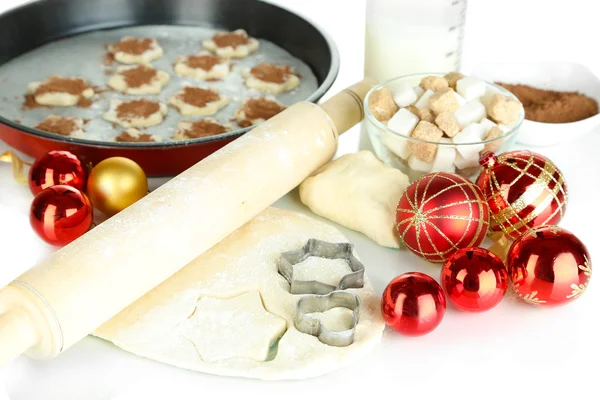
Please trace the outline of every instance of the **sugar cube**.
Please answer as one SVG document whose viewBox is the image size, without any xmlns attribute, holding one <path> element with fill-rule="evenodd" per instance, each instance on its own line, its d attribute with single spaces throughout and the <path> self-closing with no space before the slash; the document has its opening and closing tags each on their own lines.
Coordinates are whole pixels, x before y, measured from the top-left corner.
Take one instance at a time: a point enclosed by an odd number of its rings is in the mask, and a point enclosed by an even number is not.
<svg viewBox="0 0 600 400">
<path fill-rule="evenodd" d="M 422 109 L 417 109 L 417 115 L 421 121 L 433 122 L 434 120 L 434 116 L 431 110 L 426 108 L 420 108 Z"/>
<path fill-rule="evenodd" d="M 418 86 L 416 86 L 415 88 L 414 86 L 414 91 L 417 97 L 417 99 L 421 97 L 425 91 L 422 87 Z"/>
<path fill-rule="evenodd" d="M 476 100 L 473 100 L 462 106 L 458 110 L 454 112 L 454 116 L 457 122 L 461 128 L 465 128 L 468 125 L 474 122 L 478 122 L 486 117 L 486 109 L 484 105 L 480 102 Z"/>
<path fill-rule="evenodd" d="M 436 91 L 429 99 L 429 107 L 435 115 L 445 112 L 454 112 L 458 110 L 460 106 L 458 101 L 453 94 L 454 91 L 450 88 L 447 88 Z"/>
<path fill-rule="evenodd" d="M 455 144 L 462 144 L 457 146 L 457 150 L 465 159 L 477 159 L 480 151 L 484 148 L 484 144 L 479 143 L 470 145 L 465 145 L 465 143 L 475 143 L 480 142 L 485 128 L 482 124 L 474 123 L 470 124 L 457 134 L 452 139 Z"/>
<path fill-rule="evenodd" d="M 450 72 L 445 75 L 444 78 L 448 82 L 449 86 L 450 87 L 456 90 L 456 82 L 464 77 L 464 75 L 458 72 Z"/>
<path fill-rule="evenodd" d="M 410 150 L 408 147 L 408 140 L 390 132 L 384 131 L 381 136 L 381 141 L 383 145 L 387 147 L 388 150 L 395 154 L 399 157 L 406 160 L 410 155 Z"/>
<path fill-rule="evenodd" d="M 454 160 L 454 165 L 459 169 L 463 169 L 468 168 L 475 167 L 479 166 L 479 157 L 475 157 L 467 158 L 463 157 L 457 150 L 456 155 L 456 156 Z"/>
<path fill-rule="evenodd" d="M 429 108 L 429 99 L 434 93 L 434 91 L 427 89 L 421 96 L 414 105 L 418 108 Z"/>
<path fill-rule="evenodd" d="M 480 102 L 487 108 L 488 105 L 491 100 L 493 95 L 498 93 L 502 93 L 500 89 L 496 87 L 491 85 L 487 85 L 485 93 L 480 99 Z"/>
<path fill-rule="evenodd" d="M 424 89 L 427 90 L 437 91 L 448 87 L 448 81 L 441 77 L 437 76 L 427 76 L 422 79 L 419 85 Z"/>
<path fill-rule="evenodd" d="M 449 137 L 453 137 L 460 131 L 460 127 L 456 121 L 453 114 L 449 112 L 443 112 L 438 115 L 435 120 L 436 125 Z"/>
<path fill-rule="evenodd" d="M 417 96 L 412 85 L 407 82 L 401 82 L 394 86 L 393 95 L 394 100 L 398 107 L 406 107 L 413 103 L 417 100 Z"/>
<path fill-rule="evenodd" d="M 426 121 L 420 121 L 412 133 L 411 137 L 431 142 L 437 142 L 443 137 L 443 132 L 435 125 Z M 418 158 L 426 163 L 430 163 L 434 160 L 437 147 L 437 144 L 424 142 L 414 140 L 409 142 L 408 146 L 411 152 Z"/>
<path fill-rule="evenodd" d="M 421 172 L 429 172 L 432 170 L 433 164 L 422 161 L 413 154 L 409 157 L 408 162 L 409 167 L 413 170 Z"/>
<path fill-rule="evenodd" d="M 435 158 L 433 162 L 431 172 L 447 172 L 454 173 L 455 169 L 454 165 L 454 161 L 456 156 L 456 151 L 453 146 L 449 146 L 439 145 L 437 151 Z"/>
<path fill-rule="evenodd" d="M 481 154 L 488 151 L 497 152 L 500 148 L 503 143 L 503 139 L 499 139 L 485 144 L 484 148 L 481 152 Z M 495 126 L 489 130 L 486 135 L 485 140 L 490 140 L 495 139 L 505 134 L 499 127 Z"/>
<path fill-rule="evenodd" d="M 393 98 L 392 94 L 390 90 L 386 88 L 382 88 L 372 93 L 369 99 L 369 110 L 375 118 L 379 121 L 384 121 L 388 120 L 398 111 L 398 107 L 395 102 Z"/>
<path fill-rule="evenodd" d="M 487 106 L 487 112 L 491 119 L 492 119 L 498 123 L 505 124 L 514 124 L 518 119 L 523 107 L 521 103 L 513 98 L 497 93 L 492 96 L 492 97 Z"/>
<path fill-rule="evenodd" d="M 497 125 L 497 124 L 487 118 L 485 118 L 480 121 L 480 124 L 484 126 L 485 128 L 485 133 L 487 134 L 491 128 L 496 127 Z"/>
<path fill-rule="evenodd" d="M 475 77 L 464 77 L 456 82 L 456 90 L 466 101 L 470 101 L 481 97 L 485 94 L 486 90 L 486 85 L 485 81 Z"/>
<path fill-rule="evenodd" d="M 392 116 L 388 123 L 388 128 L 395 132 L 408 137 L 419 122 L 419 118 L 405 108 L 401 108 Z"/>
<path fill-rule="evenodd" d="M 467 103 L 467 100 L 457 93 L 458 92 L 453 91 L 453 94 L 456 99 L 461 106 Z"/>
</svg>

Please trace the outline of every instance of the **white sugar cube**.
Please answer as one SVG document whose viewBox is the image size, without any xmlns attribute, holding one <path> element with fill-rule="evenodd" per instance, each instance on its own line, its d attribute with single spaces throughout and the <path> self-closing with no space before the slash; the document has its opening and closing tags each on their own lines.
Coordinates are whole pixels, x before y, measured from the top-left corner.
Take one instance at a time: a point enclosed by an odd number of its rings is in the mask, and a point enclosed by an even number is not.
<svg viewBox="0 0 600 400">
<path fill-rule="evenodd" d="M 487 86 L 484 95 L 480 98 L 480 102 L 487 108 L 489 103 L 490 102 L 493 95 L 497 93 L 502 93 L 501 90 L 494 86 L 488 85 Z"/>
<path fill-rule="evenodd" d="M 479 166 L 479 157 L 475 158 L 471 157 L 472 158 L 467 158 L 463 157 L 460 153 L 456 152 L 456 156 L 454 160 L 454 164 L 457 168 L 462 169 Z"/>
<path fill-rule="evenodd" d="M 390 132 L 384 131 L 381 136 L 381 141 L 383 145 L 387 147 L 389 151 L 390 151 L 399 157 L 405 160 L 411 155 L 410 150 L 408 147 L 408 140 L 401 137 Z"/>
<path fill-rule="evenodd" d="M 481 136 L 485 134 L 485 128 L 482 124 L 474 123 L 470 124 L 457 134 L 452 139 L 455 144 L 462 144 L 457 146 L 457 150 L 465 159 L 478 159 L 479 153 L 486 146 L 482 144 L 464 145 L 464 143 L 476 143 L 481 141 Z"/>
<path fill-rule="evenodd" d="M 492 127 L 497 126 L 496 123 L 495 123 L 487 118 L 485 118 L 480 121 L 480 124 L 484 126 L 485 128 L 485 135 L 483 136 L 487 136 L 487 134 Z M 483 137 L 482 138 L 483 140 Z"/>
<path fill-rule="evenodd" d="M 432 90 L 428 89 L 423 94 L 414 105 L 415 105 L 418 109 L 425 108 L 429 109 L 429 99 L 434 93 Z"/>
<path fill-rule="evenodd" d="M 413 86 L 406 82 L 401 82 L 395 86 L 392 92 L 393 94 L 394 100 L 399 107 L 406 107 L 414 103 L 417 99 L 417 95 L 414 90 Z"/>
<path fill-rule="evenodd" d="M 423 161 L 419 159 L 414 155 L 411 155 L 408 160 L 408 164 L 411 169 L 415 171 L 424 172 L 429 172 L 432 170 L 433 164 L 428 163 Z"/>
<path fill-rule="evenodd" d="M 461 106 L 467 103 L 467 100 L 461 96 L 461 95 L 454 91 L 452 92 L 454 96 L 457 100 L 458 102 Z"/>
<path fill-rule="evenodd" d="M 468 102 L 467 104 L 461 106 L 458 110 L 454 112 L 454 116 L 457 122 L 461 128 L 465 128 L 468 125 L 472 123 L 481 121 L 482 119 L 486 117 L 486 107 L 480 102 L 476 100 Z"/>
<path fill-rule="evenodd" d="M 408 137 L 419 122 L 419 118 L 405 108 L 401 108 L 396 112 L 388 122 L 388 128 L 395 132 Z"/>
<path fill-rule="evenodd" d="M 418 100 L 422 95 L 423 95 L 425 91 L 422 87 L 418 86 L 417 86 L 413 88 Z"/>
<path fill-rule="evenodd" d="M 454 146 L 447 146 L 439 145 L 436 154 L 432 167 L 431 172 L 446 172 L 455 173 L 454 161 L 456 156 L 456 151 Z"/>
<path fill-rule="evenodd" d="M 486 85 L 485 81 L 475 77 L 465 77 L 457 81 L 456 86 L 457 91 L 466 101 L 470 101 L 481 97 L 485 94 L 486 90 Z"/>
</svg>

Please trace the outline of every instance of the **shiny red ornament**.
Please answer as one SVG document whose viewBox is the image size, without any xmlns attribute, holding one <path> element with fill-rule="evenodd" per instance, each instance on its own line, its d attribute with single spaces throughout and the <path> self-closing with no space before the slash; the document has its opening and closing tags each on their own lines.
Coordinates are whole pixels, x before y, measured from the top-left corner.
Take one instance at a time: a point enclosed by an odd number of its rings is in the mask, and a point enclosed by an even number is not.
<svg viewBox="0 0 600 400">
<path fill-rule="evenodd" d="M 562 174 L 552 161 L 542 155 L 524 150 L 504 153 L 498 156 L 490 152 L 484 153 L 479 162 L 484 167 L 477 180 L 477 184 L 483 192 L 490 208 L 490 229 L 496 231 L 502 231 L 512 239 L 516 239 L 530 228 L 548 225 L 556 225 L 562 218 L 566 210 L 567 202 L 567 185 Z"/>
<path fill-rule="evenodd" d="M 503 299 L 508 287 L 508 275 L 505 265 L 497 256 L 486 249 L 477 247 L 471 247 L 462 249 L 453 254 L 445 263 L 441 271 L 441 284 L 451 304 L 460 310 L 476 312 L 489 310 L 497 305 Z"/>
<path fill-rule="evenodd" d="M 73 241 L 88 231 L 92 225 L 93 213 L 91 204 L 87 196 L 77 189 L 70 186 L 62 185 L 58 185 L 46 189 L 39 193 L 33 200 L 30 211 L 30 222 L 32 227 L 39 236 L 48 243 L 57 246 L 63 246 Z"/>
<path fill-rule="evenodd" d="M 588 287 L 592 272 L 592 267 L 590 257 L 586 247 L 577 237 L 570 232 L 556 226 L 548 226 L 533 229 L 515 241 L 509 250 L 508 259 L 508 271 L 513 288 L 521 299 L 531 304 L 543 306 L 559 305 L 570 301 L 580 296 Z"/>
<path fill-rule="evenodd" d="M 409 186 L 399 201 L 396 214 L 397 230 L 401 240 L 408 249 L 417 255 L 431 262 L 443 262 L 456 251 L 466 247 L 479 246 L 486 236 L 489 223 L 489 212 L 487 204 L 479 188 L 467 179 L 455 174 L 439 172 L 426 175 Z"/>
<path fill-rule="evenodd" d="M 35 196 L 43 190 L 56 185 L 66 185 L 71 186 L 81 191 L 85 191 L 86 179 L 86 173 L 80 160 L 73 154 L 67 151 L 51 151 L 34 162 L 30 170 L 29 175 L 29 186 L 32 193 Z"/>
<path fill-rule="evenodd" d="M 409 272 L 394 278 L 385 289 L 382 296 L 382 312 L 385 322 L 396 331 L 405 335 L 418 336 L 431 332 L 439 325 L 445 313 L 446 307 L 446 300 L 441 287 L 435 280 L 427 275 L 417 272 Z"/>
</svg>

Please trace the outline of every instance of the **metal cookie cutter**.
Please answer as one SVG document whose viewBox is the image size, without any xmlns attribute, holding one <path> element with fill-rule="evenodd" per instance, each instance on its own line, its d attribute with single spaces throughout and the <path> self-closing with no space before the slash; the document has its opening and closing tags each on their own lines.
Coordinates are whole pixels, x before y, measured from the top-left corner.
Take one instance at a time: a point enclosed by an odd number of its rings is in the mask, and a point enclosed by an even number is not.
<svg viewBox="0 0 600 400">
<path fill-rule="evenodd" d="M 364 285 L 364 266 L 353 254 L 353 245 L 349 243 L 333 243 L 322 241 L 315 239 L 309 239 L 302 249 L 282 253 L 278 261 L 278 271 L 290 284 L 290 293 L 295 294 L 319 294 L 324 295 L 336 290 L 342 290 L 352 288 L 362 288 Z M 298 280 L 294 279 L 294 265 L 306 260 L 310 256 L 329 259 L 342 259 L 347 261 L 352 271 L 354 271 L 342 277 L 337 285 L 333 285 L 313 280 L 309 281 Z"/>
<path fill-rule="evenodd" d="M 315 336 L 323 343 L 328 345 L 340 347 L 351 345 L 354 340 L 354 334 L 359 318 L 360 298 L 356 295 L 347 291 L 334 291 L 326 295 L 308 295 L 303 297 L 298 300 L 296 308 L 295 327 L 301 332 Z M 317 312 L 323 312 L 338 307 L 343 307 L 352 310 L 353 316 L 353 321 L 352 325 L 349 329 L 342 331 L 333 331 L 325 327 L 322 323 L 319 318 L 306 314 Z"/>
</svg>

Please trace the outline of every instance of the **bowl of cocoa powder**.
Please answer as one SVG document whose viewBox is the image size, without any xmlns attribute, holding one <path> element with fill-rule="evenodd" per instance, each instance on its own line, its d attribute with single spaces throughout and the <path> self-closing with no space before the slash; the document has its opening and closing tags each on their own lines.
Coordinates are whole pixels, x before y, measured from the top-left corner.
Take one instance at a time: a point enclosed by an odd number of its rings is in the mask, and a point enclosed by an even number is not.
<svg viewBox="0 0 600 400">
<path fill-rule="evenodd" d="M 475 68 L 474 74 L 496 83 L 515 95 L 524 104 L 525 118 L 521 126 L 517 142 L 530 146 L 550 146 L 576 139 L 591 132 L 600 125 L 599 105 L 600 101 L 600 80 L 588 68 L 576 63 L 497 63 L 481 65 Z"/>
</svg>

